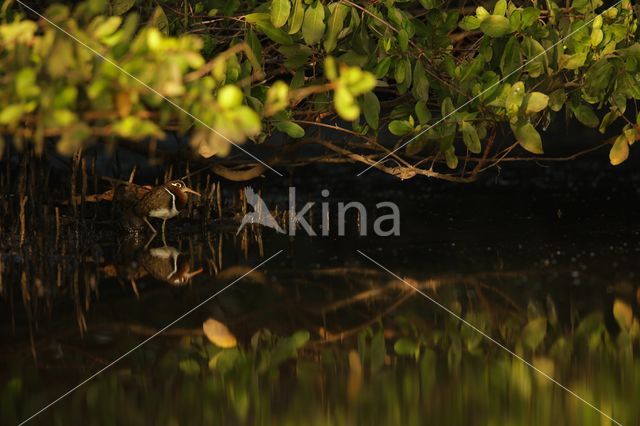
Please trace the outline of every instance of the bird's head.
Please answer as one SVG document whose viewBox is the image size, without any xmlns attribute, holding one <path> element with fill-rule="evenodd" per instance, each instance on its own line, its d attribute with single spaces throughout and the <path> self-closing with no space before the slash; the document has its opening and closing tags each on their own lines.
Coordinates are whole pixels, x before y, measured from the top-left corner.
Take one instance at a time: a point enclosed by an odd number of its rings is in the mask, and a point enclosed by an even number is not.
<svg viewBox="0 0 640 426">
<path fill-rule="evenodd" d="M 173 192 L 178 192 L 178 191 L 186 195 L 190 193 L 195 195 L 196 196 L 200 197 L 202 195 L 186 186 L 186 184 L 181 180 L 175 180 L 169 182 L 165 185 L 167 188 Z"/>
</svg>

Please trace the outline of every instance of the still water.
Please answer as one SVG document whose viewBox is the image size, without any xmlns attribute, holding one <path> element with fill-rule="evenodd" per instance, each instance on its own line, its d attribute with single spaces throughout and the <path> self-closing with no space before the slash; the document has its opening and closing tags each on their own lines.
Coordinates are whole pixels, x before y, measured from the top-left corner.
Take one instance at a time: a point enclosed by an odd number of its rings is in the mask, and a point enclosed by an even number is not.
<svg viewBox="0 0 640 426">
<path fill-rule="evenodd" d="M 350 222 L 351 236 L 314 238 L 301 234 L 293 238 L 250 226 L 236 237 L 237 220 L 223 221 L 206 228 L 170 222 L 168 240 L 126 237 L 103 225 L 45 233 L 21 246 L 2 246 L 0 305 L 2 346 L 0 368 L 0 424 L 18 424 L 142 342 L 149 341 L 32 419 L 29 424 L 162 425 L 238 424 L 282 425 L 423 424 L 480 425 L 573 425 L 640 424 L 640 375 L 638 305 L 640 301 L 638 232 L 624 194 L 610 199 L 567 197 L 567 193 L 539 195 L 493 190 L 490 195 L 421 193 L 420 197 L 396 193 L 403 210 L 401 236 L 395 239 L 356 236 L 357 221 Z M 203 333 L 203 323 L 210 318 L 225 326 L 237 344 L 224 348 L 214 345 Z M 531 364 L 535 370 L 450 314 L 454 313 Z M 157 336 L 150 338 L 199 304 L 203 304 Z M 402 281 L 358 253 L 357 249 L 390 270 Z M 281 250 L 280 254 L 252 273 L 250 269 Z M 372 202 L 395 194 L 378 192 Z M 215 298 L 201 303 L 244 275 Z M 548 376 L 576 394 L 581 399 L 549 380 Z"/>
</svg>

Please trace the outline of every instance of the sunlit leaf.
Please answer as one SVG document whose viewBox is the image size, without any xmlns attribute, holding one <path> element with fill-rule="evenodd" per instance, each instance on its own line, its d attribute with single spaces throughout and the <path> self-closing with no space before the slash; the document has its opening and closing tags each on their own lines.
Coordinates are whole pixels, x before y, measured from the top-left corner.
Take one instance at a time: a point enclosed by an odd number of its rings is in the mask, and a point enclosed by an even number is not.
<svg viewBox="0 0 640 426">
<path fill-rule="evenodd" d="M 291 9 L 291 4 L 289 0 L 271 0 L 271 21 L 274 27 L 279 28 L 285 25 L 289 17 Z"/>
<path fill-rule="evenodd" d="M 348 355 L 349 369 L 349 373 L 347 385 L 347 393 L 348 397 L 352 400 L 356 398 L 360 392 L 362 386 L 363 380 L 363 370 L 359 354 L 355 351 L 351 350 Z"/>
<path fill-rule="evenodd" d="M 617 322 L 621 329 L 625 331 L 629 331 L 632 325 L 633 321 L 633 312 L 631 306 L 626 302 L 620 299 L 615 299 L 613 306 L 613 314 Z"/>
<path fill-rule="evenodd" d="M 530 114 L 539 112 L 543 110 L 548 106 L 549 100 L 549 96 L 540 92 L 533 92 L 528 95 L 527 100 L 525 111 L 526 114 Z"/>
<path fill-rule="evenodd" d="M 237 341 L 235 337 L 224 324 L 212 318 L 210 318 L 203 323 L 203 330 L 207 339 L 215 345 L 221 348 L 232 348 L 237 345 Z"/>
<path fill-rule="evenodd" d="M 141 119 L 135 116 L 128 116 L 114 123 L 112 129 L 115 134 L 121 137 L 134 140 L 141 140 L 148 137 L 160 138 L 164 137 L 164 132 L 153 121 Z"/>
<path fill-rule="evenodd" d="M 459 160 L 456 154 L 455 153 L 455 147 L 451 146 L 444 151 L 445 157 L 446 162 L 448 167 L 453 170 L 457 168 Z"/>
<path fill-rule="evenodd" d="M 625 162 L 629 155 L 629 147 L 627 139 L 623 136 L 625 135 L 621 135 L 616 138 L 614 143 L 610 151 L 609 157 L 610 159 L 610 163 L 615 166 Z"/>
<path fill-rule="evenodd" d="M 539 133 L 531 123 L 526 123 L 517 127 L 513 130 L 517 140 L 522 147 L 526 150 L 534 154 L 543 154 L 543 150 L 542 141 Z"/>
<path fill-rule="evenodd" d="M 394 135 L 399 136 L 403 136 L 413 131 L 413 126 L 411 126 L 409 122 L 402 120 L 395 120 L 389 123 L 389 131 Z"/>
<path fill-rule="evenodd" d="M 334 50 L 337 44 L 338 37 L 343 28 L 345 18 L 349 12 L 349 8 L 341 3 L 337 2 L 335 3 L 331 3 L 328 8 L 330 13 L 327 24 L 327 35 L 324 41 L 324 47 L 327 53 L 329 53 Z"/>
<path fill-rule="evenodd" d="M 495 4 L 493 12 L 493 15 L 504 16 L 506 12 L 507 8 L 507 1 L 505 0 L 498 0 Z"/>
<path fill-rule="evenodd" d="M 302 34 L 305 41 L 308 45 L 313 45 L 320 42 L 325 31 L 325 25 L 324 20 L 325 16 L 324 5 L 318 0 L 316 0 L 314 4 L 308 7 L 305 12 L 304 21 L 302 28 Z"/>
<path fill-rule="evenodd" d="M 336 89 L 334 96 L 334 105 L 337 113 L 344 119 L 348 121 L 352 121 L 358 118 L 360 114 L 360 109 L 358 105 L 355 100 L 354 96 L 345 88 L 340 87 Z"/>
<path fill-rule="evenodd" d="M 268 117 L 274 115 L 288 107 L 289 103 L 289 86 L 282 81 L 276 81 L 267 91 L 264 114 Z"/>
<path fill-rule="evenodd" d="M 281 131 L 293 138 L 300 138 L 304 137 L 305 133 L 304 129 L 298 124 L 291 121 L 286 120 L 284 121 L 280 121 L 275 123 L 276 128 Z"/>
<path fill-rule="evenodd" d="M 237 86 L 233 85 L 226 85 L 219 90 L 217 98 L 220 106 L 224 109 L 232 109 L 237 107 L 242 104 L 243 97 L 243 93 Z"/>
<path fill-rule="evenodd" d="M 290 15 L 289 22 L 289 29 L 288 34 L 297 34 L 302 27 L 304 19 L 305 9 L 302 0 L 296 0 L 293 7 L 293 11 Z"/>
<path fill-rule="evenodd" d="M 493 38 L 497 38 L 502 37 L 512 32 L 511 26 L 509 20 L 503 16 L 493 15 L 489 16 L 481 22 L 480 27 L 481 31 L 488 36 Z"/>
</svg>

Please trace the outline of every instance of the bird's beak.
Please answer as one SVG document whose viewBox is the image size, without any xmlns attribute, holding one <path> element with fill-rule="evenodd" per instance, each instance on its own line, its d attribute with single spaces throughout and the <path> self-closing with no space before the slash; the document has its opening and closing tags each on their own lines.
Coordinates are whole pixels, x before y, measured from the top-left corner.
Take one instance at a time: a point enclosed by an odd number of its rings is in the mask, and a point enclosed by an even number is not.
<svg viewBox="0 0 640 426">
<path fill-rule="evenodd" d="M 188 193 L 194 194 L 196 196 L 200 197 L 201 195 L 201 194 L 185 186 L 185 189 L 184 187 L 183 192 Z"/>
</svg>

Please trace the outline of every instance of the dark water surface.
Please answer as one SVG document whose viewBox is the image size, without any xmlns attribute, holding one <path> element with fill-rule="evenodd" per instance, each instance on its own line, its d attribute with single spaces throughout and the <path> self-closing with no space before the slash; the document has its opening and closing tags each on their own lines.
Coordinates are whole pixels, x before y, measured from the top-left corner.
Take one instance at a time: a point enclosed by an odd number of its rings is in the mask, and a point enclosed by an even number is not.
<svg viewBox="0 0 640 426">
<path fill-rule="evenodd" d="M 540 182 L 472 189 L 440 185 L 397 186 L 385 191 L 355 181 L 331 187 L 330 202 L 361 200 L 374 212 L 377 201 L 395 200 L 401 206 L 401 237 L 356 236 L 356 221 L 351 216 L 346 237 L 310 237 L 300 232 L 293 238 L 255 227 L 236 235 L 233 220 L 204 229 L 179 222 L 171 224 L 166 247 L 158 237 L 146 248 L 146 238 L 127 238 L 103 224 L 64 233 L 49 232 L 23 246 L 3 245 L 0 309 L 2 348 L 0 366 L 0 424 L 18 424 L 282 249 L 282 253 L 31 420 L 32 424 L 94 424 L 98 425 L 301 424 L 605 425 L 615 423 L 587 404 L 591 404 L 623 425 L 640 425 L 640 327 L 638 321 L 640 247 L 635 182 L 590 190 L 592 181 L 566 182 L 553 192 Z M 203 322 L 211 318 L 227 326 L 238 346 L 221 350 L 203 335 Z M 419 290 L 532 364 L 538 372 L 455 318 L 409 286 Z M 299 188 L 299 200 L 318 199 L 324 183 L 316 181 Z M 270 187 L 271 205 L 285 206 L 286 187 Z M 358 253 L 359 249 L 403 279 L 405 284 Z M 541 374 L 549 375 L 589 403 L 580 400 Z"/>
</svg>

